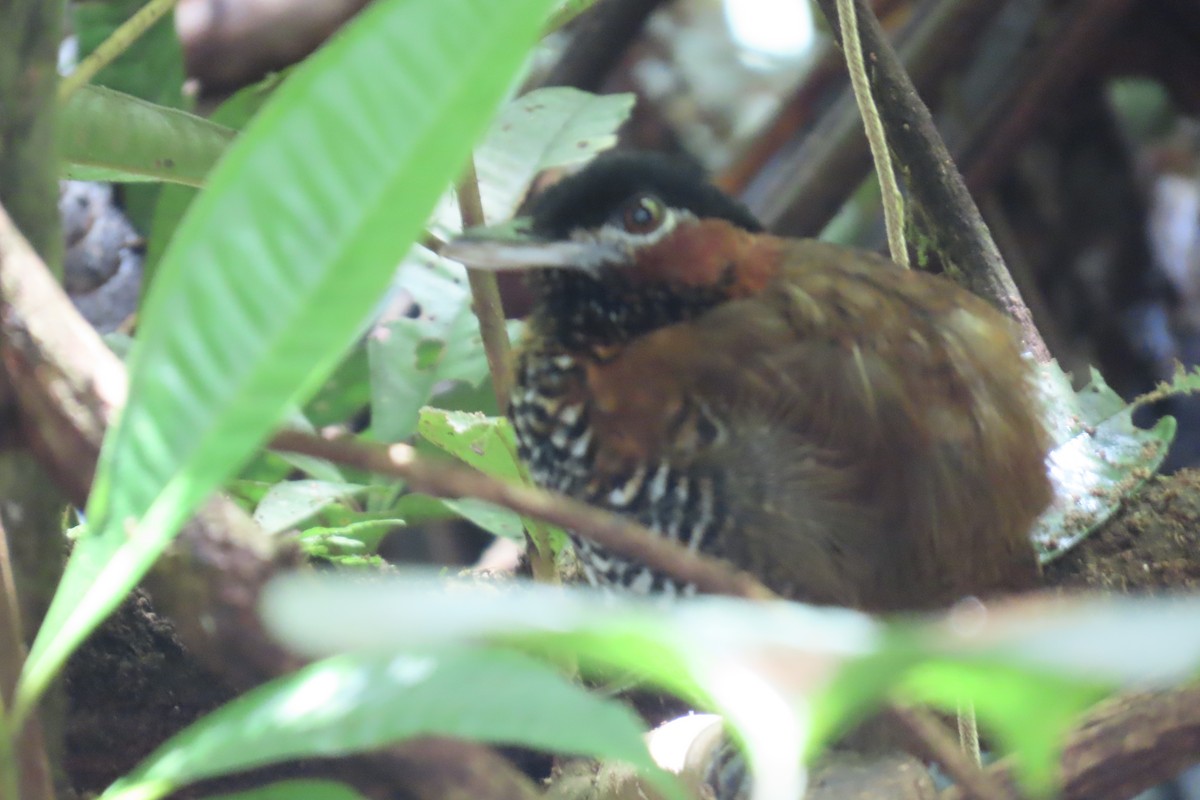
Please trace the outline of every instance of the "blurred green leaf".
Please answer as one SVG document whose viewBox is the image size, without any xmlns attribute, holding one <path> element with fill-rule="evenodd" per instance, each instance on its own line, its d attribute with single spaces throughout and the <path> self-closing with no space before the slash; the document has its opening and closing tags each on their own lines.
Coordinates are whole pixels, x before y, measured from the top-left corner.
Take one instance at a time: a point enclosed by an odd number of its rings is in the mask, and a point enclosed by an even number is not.
<svg viewBox="0 0 1200 800">
<path fill-rule="evenodd" d="M 418 431 L 425 440 L 479 470 L 507 481 L 529 484 L 518 455 L 515 435 L 507 419 L 487 416 L 477 413 L 446 410 L 426 407 L 421 409 Z M 513 512 L 476 500 L 464 499 L 443 502 L 463 516 L 488 531 L 524 543 L 524 528 L 528 525 Z M 557 553 L 566 541 L 561 529 L 542 524 L 552 552 Z"/>
<path fill-rule="evenodd" d="M 74 648 L 138 581 L 199 503 L 248 460 L 288 409 L 321 384 L 358 334 L 364 317 L 390 280 L 395 266 L 414 241 L 437 198 L 456 177 L 471 146 L 512 81 L 539 28 L 552 0 L 516 0 L 500 5 L 482 0 L 445 0 L 436 4 L 381 0 L 362 12 L 295 71 L 223 157 L 173 239 L 140 317 L 139 336 L 130 357 L 129 401 L 106 437 L 88 506 L 89 534 L 75 546 L 61 585 L 24 666 L 16 697 L 14 719 L 23 719 Z"/>
<path fill-rule="evenodd" d="M 66 177 L 84 180 L 111 181 L 166 181 L 194 186 L 202 185 L 213 165 L 233 141 L 236 133 L 227 127 L 174 108 L 158 105 L 104 87 L 85 86 L 71 96 L 61 110 L 57 127 L 59 148 L 63 158 Z"/>
<path fill-rule="evenodd" d="M 1038 797 L 1051 797 L 1056 789 L 1063 744 L 1067 733 L 1087 709 L 1112 692 L 1112 687 L 1087 682 L 1079 677 L 1050 673 L 1037 674 L 1005 664 L 949 662 L 930 660 L 921 663 L 907 673 L 900 693 L 910 701 L 933 704 L 953 714 L 968 703 L 973 705 L 985 735 L 996 738 L 1004 752 L 1014 755 L 1016 771 L 1027 792 Z"/>
<path fill-rule="evenodd" d="M 306 414 L 315 427 L 320 428 L 328 425 L 341 424 L 353 421 L 356 415 L 369 407 L 371 392 L 369 367 L 366 344 L 361 342 L 355 345 L 305 407 Z"/>
<path fill-rule="evenodd" d="M 182 49 L 176 33 L 172 15 L 168 14 L 148 29 L 119 56 L 95 76 L 92 83 L 171 109 L 190 109 L 182 92 L 185 76 Z M 99 1 L 69 3 L 73 28 L 78 38 L 80 59 L 87 56 L 114 31 L 145 4 L 145 0 L 111 0 Z M 138 231 L 145 233 L 150 230 L 154 207 L 161 192 L 162 186 L 128 185 L 121 188 L 123 209 Z M 178 147 L 161 141 L 153 150 L 134 151 L 153 156 L 156 164 L 167 165 Z M 140 131 L 121 117 L 109 117 L 104 128 L 121 127 L 130 138 L 140 139 Z M 90 180 L 119 180 L 103 177 L 102 171 L 92 173 Z"/>
<path fill-rule="evenodd" d="M 149 29 L 116 59 L 97 74 L 93 82 L 160 105 L 176 108 L 184 108 L 182 88 L 185 76 L 182 49 L 175 31 L 173 16 L 168 14 Z M 86 57 L 122 24 L 145 4 L 145 0 L 87 0 L 70 4 L 72 27 L 78 38 L 79 59 Z"/>
<path fill-rule="evenodd" d="M 849 610 L 704 597 L 668 603 L 583 590 L 518 584 L 497 588 L 455 583 L 449 591 L 426 573 L 406 572 L 394 580 L 343 582 L 328 577 L 294 576 L 277 579 L 264 594 L 262 612 L 268 628 L 302 654 L 315 655 L 372 647 L 451 647 L 474 642 L 513 647 L 548 659 L 574 661 L 587 673 L 604 677 L 632 675 L 676 693 L 701 707 L 721 711 L 750 748 L 751 762 L 771 774 L 771 786 L 789 785 L 798 752 L 824 744 L 886 699 L 932 702 L 951 709 L 963 702 L 973 702 L 984 730 L 994 733 L 1020 762 L 1018 769 L 1031 788 L 1044 790 L 1050 783 L 1064 732 L 1082 710 L 1120 686 L 1153 687 L 1190 679 L 1200 666 L 1200 598 L 1042 598 L 958 609 L 942 616 L 882 622 Z M 437 609 L 437 614 L 407 614 L 412 608 Z"/>
<path fill-rule="evenodd" d="M 537 175 L 544 170 L 568 166 L 585 161 L 617 143 L 616 132 L 632 112 L 635 97 L 631 94 L 596 95 L 568 87 L 548 87 L 529 92 L 502 107 L 475 153 L 475 164 L 485 219 L 490 222 L 504 221 L 514 215 Z M 438 204 L 430 224 L 430 231 L 445 240 L 461 231 L 461 217 L 456 199 L 449 192 Z"/>
<path fill-rule="evenodd" d="M 146 255 L 143 267 L 142 302 L 151 286 L 160 260 L 185 213 L 198 191 L 192 186 L 171 184 L 163 187 L 157 200 L 147 235 Z M 280 84 L 286 72 L 272 75 L 255 84 L 243 88 L 221 104 L 209 117 L 209 121 L 233 131 L 240 131 L 252 118 Z M 203 177 L 216 161 L 215 157 L 204 168 Z"/>
<path fill-rule="evenodd" d="M 487 649 L 451 649 L 425 653 L 359 653 L 326 659 L 249 692 L 196 723 L 164 744 L 130 775 L 114 784 L 101 796 L 106 800 L 154 800 L 196 780 L 296 758 L 335 756 L 372 749 L 416 736 L 447 736 L 625 761 L 644 770 L 665 789 L 675 786 L 653 766 L 642 740 L 639 720 L 622 705 L 593 696 L 538 662 L 517 653 Z"/>
<path fill-rule="evenodd" d="M 457 500 L 444 500 L 446 506 L 474 524 L 495 535 L 523 544 L 525 540 L 524 529 L 520 516 L 511 511 L 480 500 L 465 498 Z"/>
<path fill-rule="evenodd" d="M 273 783 L 245 791 L 231 794 L 210 795 L 212 800 L 365 800 L 363 796 L 344 784 L 333 781 L 317 780 L 287 780 Z"/>
</svg>

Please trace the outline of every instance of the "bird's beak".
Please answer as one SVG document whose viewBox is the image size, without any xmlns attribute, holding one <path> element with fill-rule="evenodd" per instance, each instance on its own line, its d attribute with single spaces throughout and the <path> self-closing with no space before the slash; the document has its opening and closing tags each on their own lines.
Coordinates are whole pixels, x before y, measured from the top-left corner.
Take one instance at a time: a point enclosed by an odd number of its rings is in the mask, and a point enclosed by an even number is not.
<svg viewBox="0 0 1200 800">
<path fill-rule="evenodd" d="M 444 245 L 440 254 L 472 268 L 494 270 L 545 268 L 571 268 L 588 270 L 603 264 L 620 263 L 624 254 L 614 244 L 585 240 L 550 240 L 533 234 L 530 219 L 521 217 L 499 225 L 471 229 Z"/>
</svg>

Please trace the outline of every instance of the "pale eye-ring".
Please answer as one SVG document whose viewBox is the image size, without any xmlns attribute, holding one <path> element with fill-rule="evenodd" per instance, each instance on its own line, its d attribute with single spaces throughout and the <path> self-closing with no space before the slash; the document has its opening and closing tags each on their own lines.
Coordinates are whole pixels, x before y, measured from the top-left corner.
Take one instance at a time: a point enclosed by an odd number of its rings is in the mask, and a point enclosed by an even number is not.
<svg viewBox="0 0 1200 800">
<path fill-rule="evenodd" d="M 651 233 L 662 225 L 666 218 L 666 208 L 662 201 L 653 195 L 643 194 L 634 198 L 625 205 L 621 215 L 621 224 L 626 231 L 633 234 L 644 234 Z"/>
</svg>

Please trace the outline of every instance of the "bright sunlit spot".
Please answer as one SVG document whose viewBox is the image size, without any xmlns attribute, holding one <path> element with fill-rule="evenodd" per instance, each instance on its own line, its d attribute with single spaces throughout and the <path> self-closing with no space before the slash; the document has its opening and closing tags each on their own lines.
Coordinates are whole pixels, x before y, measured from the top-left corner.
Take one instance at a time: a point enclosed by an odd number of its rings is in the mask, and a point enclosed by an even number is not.
<svg viewBox="0 0 1200 800">
<path fill-rule="evenodd" d="M 814 26 L 810 8 L 806 0 L 724 0 L 725 13 L 731 32 L 738 45 L 751 53 L 767 59 L 792 59 L 803 55 L 810 47 L 815 36 Z"/>
<path fill-rule="evenodd" d="M 289 721 L 302 726 L 311 725 L 314 719 L 334 717 L 353 707 L 366 685 L 361 674 L 338 669 L 327 665 L 319 669 L 313 669 L 297 690 L 285 696 L 284 701 L 275 710 L 274 718 L 278 724 L 285 724 Z"/>
</svg>

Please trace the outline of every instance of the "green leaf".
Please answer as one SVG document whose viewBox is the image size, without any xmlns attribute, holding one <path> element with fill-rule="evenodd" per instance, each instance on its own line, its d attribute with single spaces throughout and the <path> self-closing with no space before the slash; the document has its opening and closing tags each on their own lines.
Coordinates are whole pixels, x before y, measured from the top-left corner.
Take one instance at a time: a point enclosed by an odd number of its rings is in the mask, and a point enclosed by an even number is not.
<svg viewBox="0 0 1200 800">
<path fill-rule="evenodd" d="M 369 406 L 371 393 L 368 358 L 366 344 L 361 342 L 356 344 L 305 407 L 305 413 L 315 427 L 346 423 Z"/>
<path fill-rule="evenodd" d="M 488 220 L 499 221 L 511 217 L 524 197 L 531 181 L 540 171 L 584 162 L 617 143 L 617 131 L 632 112 L 636 97 L 632 94 L 597 95 L 569 87 L 547 87 L 530 92 L 502 107 L 483 142 L 476 152 L 476 167 L 485 214 Z"/>
<path fill-rule="evenodd" d="M 96 75 L 94 83 L 158 104 L 174 108 L 184 108 L 183 84 L 185 77 L 182 49 L 176 33 L 172 15 L 168 14 L 145 32 L 111 63 Z M 81 61 L 145 4 L 145 0 L 91 0 L 70 4 L 72 26 L 78 37 L 79 55 Z"/>
<path fill-rule="evenodd" d="M 172 184 L 163 187 L 155 206 L 147 238 L 146 255 L 143 267 L 142 302 L 151 286 L 159 263 L 181 220 L 198 192 L 193 186 Z M 244 87 L 219 106 L 209 117 L 210 121 L 234 131 L 240 131 L 257 112 L 283 80 L 284 73 L 276 73 L 251 86 Z M 208 170 L 215 163 L 215 159 L 208 166 Z"/>
<path fill-rule="evenodd" d="M 471 305 L 463 268 L 425 253 L 406 262 L 398 277 L 406 295 L 415 304 L 416 318 L 386 314 L 370 335 L 367 348 L 371 378 L 372 433 L 378 439 L 391 442 L 408 438 L 416 429 L 420 409 L 429 402 L 439 384 L 450 381 L 459 381 L 477 386 L 489 376 L 485 352 Z"/>
<path fill-rule="evenodd" d="M 424 439 L 473 467 L 503 480 L 529 484 L 524 468 L 519 459 L 514 433 L 507 419 L 485 416 L 475 412 L 450 411 L 427 407 L 421 409 L 418 430 Z M 535 541 L 540 546 L 545 539 L 552 554 L 560 551 L 566 539 L 561 529 L 540 523 L 523 522 L 515 513 L 475 500 L 465 499 L 444 502 L 470 521 L 497 535 L 524 542 L 524 528 L 534 525 Z"/>
<path fill-rule="evenodd" d="M 367 487 L 362 485 L 311 480 L 283 481 L 269 490 L 254 512 L 254 520 L 269 534 L 276 534 L 294 527 L 311 518 L 327 506 L 353 497 L 366 491 Z"/>
<path fill-rule="evenodd" d="M 386 0 L 371 5 L 296 70 L 224 156 L 171 243 L 141 317 L 138 340 L 130 357 L 129 402 L 106 438 L 88 506 L 90 535 L 79 541 L 24 668 L 16 699 L 15 717 L 22 719 L 75 647 L 139 580 L 200 502 L 250 458 L 288 409 L 319 386 L 357 335 L 364 317 L 419 232 L 433 204 L 461 169 L 464 158 L 517 71 L 552 0 L 444 0 L 436 4 Z"/>
<path fill-rule="evenodd" d="M 801 796 L 802 774 L 800 755 L 808 732 L 804 702 L 841 662 L 870 651 L 880 628 L 866 616 L 852 612 L 779 603 L 769 605 L 709 597 L 670 605 L 592 592 L 517 584 L 503 590 L 458 584 L 453 588 L 408 570 L 399 581 L 360 581 L 356 583 L 288 578 L 274 581 L 263 596 L 263 618 L 271 632 L 303 654 L 313 654 L 365 647 L 444 647 L 476 642 L 502 644 L 553 659 L 575 661 L 590 674 L 605 677 L 635 675 L 703 706 L 719 708 L 752 749 L 751 759 L 766 796 Z M 411 614 L 402 609 L 436 609 L 436 613 Z M 771 666 L 770 674 L 755 674 L 755 666 Z"/>
<path fill-rule="evenodd" d="M 465 498 L 457 500 L 445 500 L 445 505 L 467 520 L 494 535 L 523 544 L 525 540 L 523 523 L 519 515 L 507 509 L 474 498 Z"/>
<path fill-rule="evenodd" d="M 982 725 L 1012 749 L 1030 786 L 1045 789 L 1063 732 L 1081 710 L 1119 686 L 1160 686 L 1192 678 L 1200 664 L 1200 598 L 1101 598 L 1018 601 L 924 619 L 901 618 L 886 624 L 851 611 L 780 602 L 767 604 L 722 598 L 689 598 L 666 604 L 587 591 L 518 584 L 503 589 L 456 583 L 450 591 L 427 575 L 407 571 L 393 580 L 347 582 L 312 576 L 289 576 L 274 581 L 263 596 L 262 615 L 269 630 L 299 652 L 312 655 L 371 647 L 443 647 L 474 643 L 509 646 L 550 659 L 574 660 L 588 673 L 604 676 L 622 673 L 655 683 L 701 706 L 722 711 L 749 748 L 752 762 L 770 775 L 773 787 L 790 785 L 800 750 L 824 742 L 889 697 L 932 702 L 951 708 L 964 701 L 973 701 Z M 417 609 L 436 609 L 436 613 L 410 613 Z"/>
<path fill-rule="evenodd" d="M 662 773 L 654 768 L 642 740 L 639 721 L 625 706 L 593 696 L 537 661 L 516 653 L 493 649 L 451 650 L 436 652 L 368 652 L 329 658 L 254 690 L 209 715 L 163 745 L 129 776 L 117 782 L 101 796 L 106 800 L 153 800 L 196 780 L 298 758 L 335 756 L 377 748 L 403 739 L 421 736 L 449 736 L 629 762 L 663 781 Z"/>
<path fill-rule="evenodd" d="M 972 705 L 985 733 L 994 737 L 1006 752 L 1015 756 L 1017 774 L 1030 796 L 1051 797 L 1056 789 L 1063 744 L 1067 733 L 1079 720 L 1084 711 L 1112 692 L 1112 688 L 1051 673 L 1038 674 L 1004 664 L 927 661 L 909 672 L 900 691 L 909 701 L 933 704 L 953 714 L 967 704 Z"/>
<path fill-rule="evenodd" d="M 475 154 L 475 165 L 485 220 L 494 222 L 508 219 L 515 213 L 536 176 L 544 170 L 583 162 L 617 143 L 616 132 L 631 113 L 635 99 L 633 94 L 596 95 L 568 87 L 548 87 L 533 91 L 503 106 Z M 461 218 L 457 202 L 448 194 L 439 203 L 430 227 L 435 235 L 447 239 L 461 231 Z"/>
<path fill-rule="evenodd" d="M 166 15 L 147 30 L 113 61 L 95 76 L 94 83 L 166 108 L 189 108 L 182 91 L 185 76 L 182 49 L 176 34 L 172 15 Z M 74 29 L 78 37 L 80 57 L 88 55 L 124 22 L 144 5 L 144 0 L 110 0 L 106 2 L 82 2 L 69 4 Z M 162 187 L 157 185 L 130 185 L 121 188 L 122 207 L 138 231 L 149 231 L 154 208 Z M 165 142 L 157 142 L 154 150 L 134 152 L 143 156 L 154 155 L 156 165 L 166 166 L 174 148 Z M 83 174 L 91 174 L 90 180 L 121 180 L 102 168 L 98 170 L 82 170 Z M 101 123 L 107 127 L 124 125 L 128 133 L 128 121 L 120 117 L 111 117 Z M 140 135 L 135 128 L 131 137 L 139 139 Z"/>
<path fill-rule="evenodd" d="M 99 86 L 85 86 L 73 94 L 61 110 L 57 127 L 59 148 L 64 160 L 65 177 L 83 180 L 127 181 L 165 181 L 201 187 L 213 165 L 229 146 L 237 134 L 231 129 L 180 110 L 159 105 Z"/>
<path fill-rule="evenodd" d="M 260 453 L 259 457 L 270 455 L 278 456 L 284 462 L 318 480 L 330 483 L 345 483 L 346 480 L 340 468 L 330 461 L 303 454 L 281 451 L 276 453 Z M 316 430 L 310 421 L 298 410 L 293 410 L 289 415 L 288 424 L 290 428 L 315 435 Z"/>
<path fill-rule="evenodd" d="M 520 480 L 523 472 L 519 462 L 515 437 L 510 424 L 505 418 L 488 417 L 478 413 L 445 410 L 427 407 L 420 409 L 418 428 L 420 435 L 439 448 L 467 464 L 488 474 L 507 480 Z"/>
<path fill-rule="evenodd" d="M 1109 518 L 1121 506 L 1122 501 L 1140 488 L 1153 474 L 1167 454 L 1176 429 L 1174 418 L 1164 416 L 1149 431 L 1136 427 L 1132 420 L 1133 408 L 1107 386 L 1099 372 L 1092 370 L 1090 383 L 1076 394 L 1071 389 L 1068 379 L 1054 363 L 1043 366 L 1038 375 L 1053 444 L 1048 464 L 1055 495 L 1052 505 L 1040 516 L 1031 534 L 1044 564 L 1068 551 Z"/>
<path fill-rule="evenodd" d="M 523 470 L 518 461 L 515 437 L 507 419 L 487 417 L 479 413 L 452 411 L 426 407 L 420 410 L 418 432 L 429 442 L 466 463 L 488 474 L 510 481 L 523 481 Z M 494 534 L 524 543 L 524 527 L 520 517 L 511 511 L 474 499 L 444 501 L 446 505 L 477 525 Z"/>
<path fill-rule="evenodd" d="M 335 781 L 317 780 L 287 780 L 273 783 L 245 791 L 231 794 L 209 795 L 212 800 L 365 800 L 363 796 L 344 784 Z"/>
</svg>

